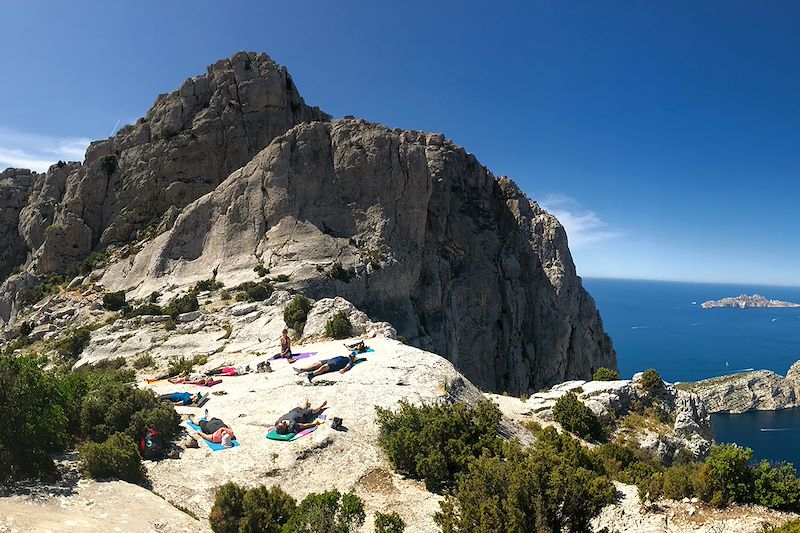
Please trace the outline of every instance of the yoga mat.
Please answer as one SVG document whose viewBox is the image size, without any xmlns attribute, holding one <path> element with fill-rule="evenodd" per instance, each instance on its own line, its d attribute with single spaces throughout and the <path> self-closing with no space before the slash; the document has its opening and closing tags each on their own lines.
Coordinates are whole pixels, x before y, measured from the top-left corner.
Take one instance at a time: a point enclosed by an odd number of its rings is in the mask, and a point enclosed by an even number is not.
<svg viewBox="0 0 800 533">
<path fill-rule="evenodd" d="M 222 379 L 218 379 L 205 383 L 207 384 L 190 384 L 192 385 L 206 387 L 211 387 L 218 384 L 222 383 Z"/>
<path fill-rule="evenodd" d="M 302 359 L 304 359 L 317 354 L 317 352 L 306 352 L 302 353 L 293 354 L 291 358 L 296 361 Z M 268 361 L 273 361 L 281 359 L 287 359 L 279 356 L 281 354 L 277 354 L 268 359 Z"/>
<path fill-rule="evenodd" d="M 351 353 L 352 355 L 356 355 L 357 356 L 363 353 L 367 353 L 374 352 L 374 349 L 372 348 L 367 348 L 366 351 L 362 352 L 358 353 L 360 352 L 352 351 Z"/>
<path fill-rule="evenodd" d="M 267 439 L 281 441 L 292 441 L 302 437 L 311 433 L 316 430 L 320 426 L 316 426 L 309 428 L 305 429 L 295 434 L 290 433 L 282 435 L 277 433 L 274 426 L 269 429 L 269 430 L 266 436 Z M 323 421 L 326 419 L 326 415 L 322 413 L 316 418 Z"/>
<path fill-rule="evenodd" d="M 213 443 L 204 439 L 200 438 L 212 451 L 217 451 L 229 449 L 224 446 L 220 443 Z M 184 427 L 192 429 L 198 432 L 202 429 L 197 425 L 187 421 L 183 423 Z M 239 446 L 238 440 L 233 440 L 232 443 L 233 447 Z"/>
</svg>

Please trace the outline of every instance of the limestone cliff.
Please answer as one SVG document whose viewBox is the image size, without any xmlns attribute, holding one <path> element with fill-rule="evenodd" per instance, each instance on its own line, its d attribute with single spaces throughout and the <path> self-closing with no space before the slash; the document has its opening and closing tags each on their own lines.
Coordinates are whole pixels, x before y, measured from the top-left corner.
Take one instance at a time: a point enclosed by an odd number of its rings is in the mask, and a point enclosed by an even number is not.
<svg viewBox="0 0 800 533">
<path fill-rule="evenodd" d="M 0 285 L 0 321 L 9 321 L 18 311 L 18 291 L 43 274 L 65 271 L 96 248 L 116 249 L 104 280 L 105 287 L 146 292 L 209 277 L 215 272 L 229 285 L 255 277 L 252 268 L 259 264 L 291 276 L 294 288 L 315 297 L 343 295 L 375 317 L 392 322 L 412 344 L 444 355 L 481 388 L 521 393 L 572 378 L 588 378 L 598 366 L 616 367 L 615 354 L 592 299 L 576 274 L 563 227 L 506 178 L 495 178 L 476 158 L 439 135 L 389 129 L 357 120 L 322 123 L 331 117 L 305 104 L 287 71 L 265 55 L 243 52 L 209 66 L 207 74 L 190 79 L 171 94 L 159 96 L 146 116 L 108 140 L 91 143 L 83 163 L 59 164 L 30 180 L 24 205 L 0 206 L 5 242 L 13 243 L 5 269 L 22 268 Z M 328 275 L 335 261 L 355 275 L 349 283 Z M 123 245 L 134 255 L 118 253 Z"/>
<path fill-rule="evenodd" d="M 470 154 L 438 135 L 395 130 L 351 118 L 335 122 L 302 124 L 274 140 L 271 145 L 212 192 L 187 207 L 169 231 L 155 239 L 133 260 L 109 269 L 103 283 L 112 288 L 139 288 L 141 295 L 167 284 L 181 285 L 216 274 L 226 284 L 254 276 L 253 267 L 262 263 L 274 274 L 288 274 L 296 288 L 313 297 L 342 295 L 379 319 L 389 321 L 413 344 L 446 356 L 478 387 L 518 393 L 573 378 L 588 378 L 595 367 L 616 365 L 615 354 L 590 295 L 583 289 L 571 259 L 564 230 L 557 220 L 524 196 L 510 179 L 497 179 Z M 327 275 L 336 260 L 356 275 L 349 282 Z"/>
</svg>

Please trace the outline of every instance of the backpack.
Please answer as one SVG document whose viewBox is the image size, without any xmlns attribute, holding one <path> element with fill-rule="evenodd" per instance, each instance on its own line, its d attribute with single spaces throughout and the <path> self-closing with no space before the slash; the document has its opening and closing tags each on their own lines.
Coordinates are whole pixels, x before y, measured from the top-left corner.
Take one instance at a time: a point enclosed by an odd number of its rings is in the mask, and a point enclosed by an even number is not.
<svg viewBox="0 0 800 533">
<path fill-rule="evenodd" d="M 163 444 L 162 439 L 158 431 L 151 429 L 147 429 L 144 436 L 139 440 L 139 451 L 141 456 L 145 459 L 154 459 L 160 457 L 163 451 Z"/>
</svg>

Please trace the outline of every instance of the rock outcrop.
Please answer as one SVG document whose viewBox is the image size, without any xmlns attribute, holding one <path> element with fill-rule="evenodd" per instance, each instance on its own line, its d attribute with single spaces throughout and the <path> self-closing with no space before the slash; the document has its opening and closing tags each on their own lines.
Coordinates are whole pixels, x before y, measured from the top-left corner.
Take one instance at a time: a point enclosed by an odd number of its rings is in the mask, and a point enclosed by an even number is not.
<svg viewBox="0 0 800 533">
<path fill-rule="evenodd" d="M 12 169 L 7 169 L 0 173 L 0 279 L 5 279 L 14 268 L 22 264 L 25 259 L 25 244 L 17 228 L 19 224 L 20 214 L 26 204 L 33 183 L 37 175 L 28 170 Z"/>
<path fill-rule="evenodd" d="M 184 285 L 216 273 L 228 286 L 254 277 L 253 268 L 260 265 L 290 277 L 295 288 L 315 298 L 341 295 L 378 319 L 388 321 L 414 345 L 446 356 L 472 381 L 482 388 L 520 393 L 572 378 L 587 378 L 598 366 L 616 367 L 615 353 L 592 299 L 576 275 L 563 227 L 506 178 L 497 179 L 472 156 L 440 135 L 391 129 L 352 118 L 331 123 L 302 124 L 281 135 L 244 167 L 232 173 L 217 189 L 188 206 L 177 218 L 172 228 L 149 243 L 134 259 L 109 268 L 103 282 L 110 288 L 136 289 L 140 296 L 167 285 Z M 334 262 L 342 266 L 342 275 L 331 275 Z"/>
<path fill-rule="evenodd" d="M 737 297 L 729 297 L 718 300 L 707 301 L 702 303 L 701 306 L 704 309 L 719 308 L 736 308 L 740 309 L 751 308 L 791 308 L 800 307 L 800 304 L 772 299 L 768 299 L 760 295 L 756 294 L 751 296 L 743 294 Z"/>
<path fill-rule="evenodd" d="M 697 394 L 703 401 L 710 412 L 719 412 L 740 413 L 753 410 L 776 410 L 796 407 L 800 407 L 800 360 L 790 367 L 785 378 L 769 370 L 748 371 L 690 383 L 679 383 L 679 387 Z"/>
<path fill-rule="evenodd" d="M 288 72 L 264 54 L 241 52 L 208 67 L 206 74 L 186 80 L 177 91 L 159 96 L 147 115 L 132 125 L 124 126 L 114 137 L 90 144 L 83 164 L 56 165 L 38 179 L 24 214 L 7 226 L 3 220 L 3 231 L 9 234 L 5 240 L 18 241 L 12 252 L 14 267 L 27 259 L 26 269 L 33 274 L 63 272 L 98 247 L 126 244 L 161 227 L 165 217 L 212 190 L 233 171 L 247 163 L 275 137 L 301 122 L 330 119 L 329 115 L 305 104 Z M 3 301 L 0 309 L 11 309 L 13 302 Z M 8 321 L 10 316 L 0 312 L 0 320 Z M 20 250 L 19 241 L 26 246 Z"/>
</svg>

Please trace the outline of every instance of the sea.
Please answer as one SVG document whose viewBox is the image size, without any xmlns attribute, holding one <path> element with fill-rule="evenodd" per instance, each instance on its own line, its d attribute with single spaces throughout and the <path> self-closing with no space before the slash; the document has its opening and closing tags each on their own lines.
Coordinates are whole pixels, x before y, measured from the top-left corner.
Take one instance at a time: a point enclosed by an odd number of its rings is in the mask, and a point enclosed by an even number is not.
<svg viewBox="0 0 800 533">
<path fill-rule="evenodd" d="M 666 381 L 693 381 L 751 369 L 768 369 L 784 375 L 790 366 L 800 358 L 800 308 L 734 309 L 703 309 L 699 306 L 705 301 L 746 294 L 759 294 L 768 298 L 800 303 L 800 287 L 671 282 L 634 280 L 583 278 L 584 285 L 594 297 L 606 330 L 613 340 L 622 377 L 630 378 L 634 373 L 654 367 Z M 713 414 L 712 419 L 718 442 L 733 442 L 753 449 L 755 458 L 779 462 L 790 462 L 800 467 L 800 408 L 771 412 L 751 412 L 739 415 Z"/>
</svg>

